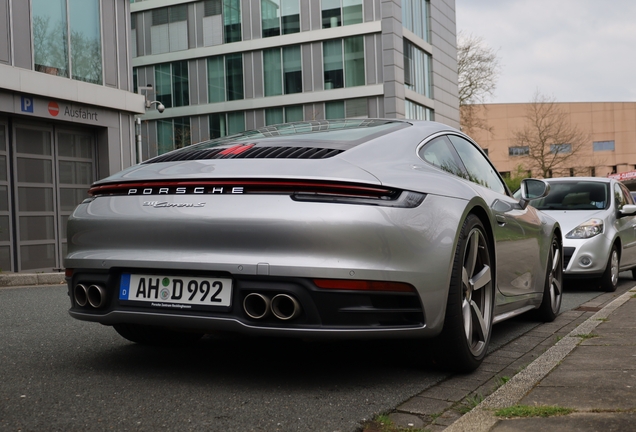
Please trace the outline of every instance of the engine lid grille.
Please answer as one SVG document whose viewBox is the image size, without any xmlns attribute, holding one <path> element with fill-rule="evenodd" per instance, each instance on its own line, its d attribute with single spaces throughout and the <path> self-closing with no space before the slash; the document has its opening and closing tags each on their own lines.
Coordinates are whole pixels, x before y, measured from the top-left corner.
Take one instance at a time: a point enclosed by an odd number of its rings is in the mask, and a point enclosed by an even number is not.
<svg viewBox="0 0 636 432">
<path fill-rule="evenodd" d="M 230 147 L 200 149 L 189 151 L 174 152 L 159 156 L 144 162 L 146 164 L 165 162 L 210 159 L 231 159 L 235 158 L 250 159 L 272 159 L 276 158 L 281 159 L 325 159 L 338 155 L 345 150 L 311 147 L 297 147 L 263 146 L 259 147 L 254 144 L 241 144 Z"/>
</svg>

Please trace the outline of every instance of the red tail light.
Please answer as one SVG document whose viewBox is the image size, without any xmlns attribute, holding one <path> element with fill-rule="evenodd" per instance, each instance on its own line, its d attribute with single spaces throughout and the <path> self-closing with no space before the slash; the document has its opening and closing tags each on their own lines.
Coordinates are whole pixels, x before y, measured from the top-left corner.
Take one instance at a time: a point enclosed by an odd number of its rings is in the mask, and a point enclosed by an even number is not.
<svg viewBox="0 0 636 432">
<path fill-rule="evenodd" d="M 345 290 L 370 291 L 407 292 L 412 293 L 416 292 L 415 288 L 411 285 L 406 283 L 396 282 L 375 281 L 355 280 L 320 279 L 314 279 L 315 285 L 322 289 Z"/>
</svg>

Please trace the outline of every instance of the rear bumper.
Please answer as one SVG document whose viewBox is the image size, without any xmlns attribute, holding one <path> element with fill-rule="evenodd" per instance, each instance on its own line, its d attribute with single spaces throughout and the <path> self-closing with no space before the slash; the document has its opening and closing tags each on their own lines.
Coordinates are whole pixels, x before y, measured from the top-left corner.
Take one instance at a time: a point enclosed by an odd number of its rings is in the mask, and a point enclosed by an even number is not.
<svg viewBox="0 0 636 432">
<path fill-rule="evenodd" d="M 67 279 L 72 305 L 69 314 L 77 319 L 110 325 L 122 323 L 134 323 L 208 332 L 223 331 L 257 335 L 308 337 L 393 337 L 424 336 L 432 334 L 425 324 L 424 312 L 418 293 L 361 292 L 320 289 L 310 280 L 299 278 L 251 277 L 234 279 L 231 306 L 223 308 L 201 310 L 182 308 L 164 308 L 155 303 L 142 304 L 119 300 L 119 269 L 114 269 L 108 272 L 81 271 Z M 261 318 L 251 318 L 244 308 L 244 299 L 250 293 L 256 293 L 270 299 L 279 294 L 285 294 L 297 300 L 300 312 L 296 318 L 283 320 L 270 313 Z M 79 306 L 75 299 L 74 289 L 79 284 L 88 285 L 95 284 L 104 288 L 106 298 L 103 305 L 97 308 L 87 304 Z"/>
</svg>

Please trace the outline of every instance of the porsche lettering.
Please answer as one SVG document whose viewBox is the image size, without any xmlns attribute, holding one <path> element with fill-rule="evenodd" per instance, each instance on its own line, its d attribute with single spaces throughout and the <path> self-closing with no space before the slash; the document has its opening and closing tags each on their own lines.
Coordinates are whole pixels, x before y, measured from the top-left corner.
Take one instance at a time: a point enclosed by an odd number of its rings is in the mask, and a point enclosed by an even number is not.
<svg viewBox="0 0 636 432">
<path fill-rule="evenodd" d="M 223 186 L 211 186 L 209 187 L 200 186 L 196 187 L 164 187 L 142 188 L 129 188 L 127 195 L 175 195 L 198 194 L 244 194 L 244 187 L 238 186 L 227 187 Z"/>
</svg>

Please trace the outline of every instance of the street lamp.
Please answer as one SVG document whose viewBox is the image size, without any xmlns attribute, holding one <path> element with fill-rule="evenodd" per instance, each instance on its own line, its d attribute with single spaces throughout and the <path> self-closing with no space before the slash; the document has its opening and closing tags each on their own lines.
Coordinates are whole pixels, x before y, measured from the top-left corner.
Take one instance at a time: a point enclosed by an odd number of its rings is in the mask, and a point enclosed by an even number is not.
<svg viewBox="0 0 636 432">
<path fill-rule="evenodd" d="M 148 85 L 143 87 L 138 87 L 138 94 L 142 95 L 143 94 L 145 98 L 145 110 L 149 109 L 153 105 L 157 104 L 157 111 L 160 113 L 164 113 L 165 107 L 161 102 L 157 101 L 149 101 L 146 92 L 153 90 L 153 85 Z M 142 153 L 141 130 L 141 119 L 138 115 L 135 119 L 136 143 L 137 163 L 142 163 Z"/>
</svg>

